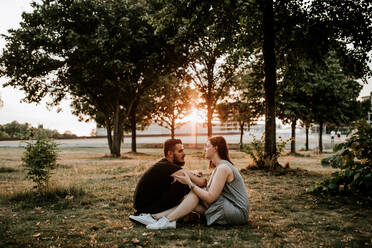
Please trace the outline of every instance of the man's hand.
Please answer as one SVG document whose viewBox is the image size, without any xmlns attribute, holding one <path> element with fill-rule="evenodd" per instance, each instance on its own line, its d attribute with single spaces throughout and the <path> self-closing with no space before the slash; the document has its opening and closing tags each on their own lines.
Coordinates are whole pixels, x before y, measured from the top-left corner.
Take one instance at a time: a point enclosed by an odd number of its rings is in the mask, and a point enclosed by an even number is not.
<svg viewBox="0 0 372 248">
<path fill-rule="evenodd" d="M 175 176 L 176 180 L 183 184 L 188 185 L 192 184 L 191 180 L 187 172 L 183 171 L 182 170 L 183 176 L 179 175 L 177 175 Z"/>
<path fill-rule="evenodd" d="M 204 187 L 207 185 L 207 181 L 205 178 L 201 177 L 201 173 L 196 171 L 188 171 L 184 169 L 180 170 L 179 170 L 172 174 L 171 176 L 175 177 L 177 176 L 181 176 L 181 177 L 185 176 L 184 173 L 187 173 L 191 181 L 200 187 Z M 177 181 L 179 181 L 178 179 Z"/>
</svg>

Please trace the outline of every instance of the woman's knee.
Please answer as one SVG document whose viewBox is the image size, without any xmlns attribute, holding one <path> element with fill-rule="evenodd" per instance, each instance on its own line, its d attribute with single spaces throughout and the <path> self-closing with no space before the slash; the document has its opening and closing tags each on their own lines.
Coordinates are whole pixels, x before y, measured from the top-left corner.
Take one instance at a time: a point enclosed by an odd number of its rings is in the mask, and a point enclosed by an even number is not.
<svg viewBox="0 0 372 248">
<path fill-rule="evenodd" d="M 190 191 L 186 196 L 185 198 L 188 198 L 193 200 L 199 202 L 199 197 L 192 191 Z"/>
</svg>

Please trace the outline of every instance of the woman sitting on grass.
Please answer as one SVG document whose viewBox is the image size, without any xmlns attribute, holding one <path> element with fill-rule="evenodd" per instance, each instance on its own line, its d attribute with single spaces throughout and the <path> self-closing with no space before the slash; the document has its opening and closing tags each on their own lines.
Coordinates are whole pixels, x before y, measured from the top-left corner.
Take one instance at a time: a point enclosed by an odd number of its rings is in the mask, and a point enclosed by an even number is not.
<svg viewBox="0 0 372 248">
<path fill-rule="evenodd" d="M 216 224 L 224 225 L 229 224 L 237 225 L 238 224 L 244 224 L 248 223 L 249 207 L 248 195 L 242 178 L 239 172 L 230 161 L 228 149 L 225 139 L 221 136 L 217 136 L 209 139 L 205 148 L 205 157 L 210 160 L 210 168 L 214 169 L 210 179 L 206 188 L 199 187 L 192 182 L 187 174 L 182 171 L 178 171 L 175 176 L 176 180 L 189 186 L 191 191 L 179 205 L 173 208 L 152 216 L 158 220 L 151 224 L 147 225 L 147 229 L 156 229 L 175 228 L 177 219 L 182 217 L 193 211 L 206 215 L 207 225 Z"/>
</svg>

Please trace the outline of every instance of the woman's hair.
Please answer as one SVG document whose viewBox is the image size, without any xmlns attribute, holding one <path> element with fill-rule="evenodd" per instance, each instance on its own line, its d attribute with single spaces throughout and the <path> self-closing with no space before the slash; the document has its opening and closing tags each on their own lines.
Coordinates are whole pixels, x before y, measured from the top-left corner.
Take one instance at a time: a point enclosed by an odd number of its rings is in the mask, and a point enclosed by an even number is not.
<svg viewBox="0 0 372 248">
<path fill-rule="evenodd" d="M 221 159 L 226 160 L 232 164 L 233 164 L 230 159 L 229 154 L 229 150 L 225 139 L 221 136 L 215 136 L 210 138 L 209 137 L 209 141 L 213 147 L 217 147 L 217 153 Z M 215 168 L 216 166 L 210 161 L 209 169 L 210 168 Z"/>
</svg>

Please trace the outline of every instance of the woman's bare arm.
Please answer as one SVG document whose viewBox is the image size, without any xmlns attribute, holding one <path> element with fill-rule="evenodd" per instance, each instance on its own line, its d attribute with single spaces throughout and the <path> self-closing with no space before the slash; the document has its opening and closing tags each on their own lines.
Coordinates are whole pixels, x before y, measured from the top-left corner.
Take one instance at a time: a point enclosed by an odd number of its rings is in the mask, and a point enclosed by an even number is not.
<svg viewBox="0 0 372 248">
<path fill-rule="evenodd" d="M 189 177 L 193 183 L 200 187 L 205 187 L 207 184 L 207 179 L 200 176 L 198 176 L 191 172 L 184 169 L 180 170 L 179 170 L 172 174 L 171 176 L 175 177 L 178 176 L 184 176 L 184 172 L 188 174 Z"/>
<path fill-rule="evenodd" d="M 213 203 L 220 195 L 227 180 L 229 176 L 232 172 L 228 165 L 220 165 L 216 170 L 214 177 L 208 191 L 205 190 L 197 186 L 193 186 L 193 192 L 198 195 L 199 198 L 209 204 Z M 176 176 L 176 179 L 182 183 L 189 184 L 190 186 L 191 182 L 191 181 L 189 177 L 184 174 L 184 176 Z"/>
</svg>

